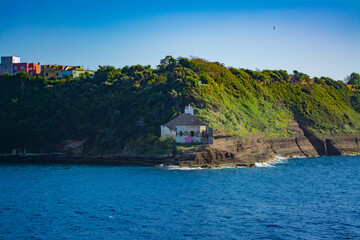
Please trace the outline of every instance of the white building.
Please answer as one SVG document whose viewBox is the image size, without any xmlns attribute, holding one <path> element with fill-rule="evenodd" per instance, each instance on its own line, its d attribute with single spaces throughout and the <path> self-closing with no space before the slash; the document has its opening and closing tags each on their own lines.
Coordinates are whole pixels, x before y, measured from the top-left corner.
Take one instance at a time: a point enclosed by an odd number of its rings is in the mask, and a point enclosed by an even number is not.
<svg viewBox="0 0 360 240">
<path fill-rule="evenodd" d="M 2 56 L 1 59 L 1 63 L 0 67 L 1 71 L 0 71 L 2 74 L 6 73 L 13 74 L 13 64 L 16 63 L 20 63 L 20 59 L 19 57 L 11 56 Z"/>
<path fill-rule="evenodd" d="M 194 143 L 213 144 L 213 129 L 208 127 L 208 126 L 193 115 L 193 109 L 190 105 L 185 108 L 185 112 L 174 119 L 170 121 L 164 125 L 161 125 L 161 137 L 171 137 L 175 139 L 175 142 L 182 143 Z"/>
</svg>

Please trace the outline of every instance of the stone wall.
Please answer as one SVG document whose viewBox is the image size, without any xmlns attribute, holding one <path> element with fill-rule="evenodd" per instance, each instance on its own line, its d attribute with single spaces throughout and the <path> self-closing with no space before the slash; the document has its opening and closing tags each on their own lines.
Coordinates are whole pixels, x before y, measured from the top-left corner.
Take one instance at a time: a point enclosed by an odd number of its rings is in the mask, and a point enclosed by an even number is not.
<svg viewBox="0 0 360 240">
<path fill-rule="evenodd" d="M 175 131 L 170 129 L 164 125 L 161 125 L 161 137 L 171 137 L 175 139 L 176 135 L 176 132 Z"/>
</svg>

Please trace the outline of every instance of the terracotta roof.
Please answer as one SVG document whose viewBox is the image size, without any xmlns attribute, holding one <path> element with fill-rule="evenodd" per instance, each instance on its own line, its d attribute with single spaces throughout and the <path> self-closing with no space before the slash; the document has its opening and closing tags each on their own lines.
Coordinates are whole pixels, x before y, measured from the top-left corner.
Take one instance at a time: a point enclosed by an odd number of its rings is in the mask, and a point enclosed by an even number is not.
<svg viewBox="0 0 360 240">
<path fill-rule="evenodd" d="M 176 126 L 183 126 L 187 125 L 196 126 L 207 126 L 207 125 L 191 114 L 185 113 L 184 113 L 165 124 L 168 128 L 174 130 Z"/>
</svg>

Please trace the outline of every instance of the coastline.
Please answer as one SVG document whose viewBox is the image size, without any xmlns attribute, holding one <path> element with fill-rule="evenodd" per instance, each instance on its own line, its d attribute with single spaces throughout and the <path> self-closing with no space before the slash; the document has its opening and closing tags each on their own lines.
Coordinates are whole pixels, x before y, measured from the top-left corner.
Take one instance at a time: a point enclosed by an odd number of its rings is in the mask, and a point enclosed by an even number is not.
<svg viewBox="0 0 360 240">
<path fill-rule="evenodd" d="M 129 156 L 125 158 L 120 156 L 111 158 L 107 157 L 77 156 L 53 154 L 49 153 L 50 154 L 34 154 L 22 156 L 14 156 L 4 154 L 0 155 L 0 163 L 17 164 L 39 164 L 43 165 L 54 164 L 87 165 L 121 166 L 138 166 L 159 167 L 163 167 L 169 170 L 179 170 L 212 169 L 239 168 L 248 167 L 252 167 L 256 168 L 261 167 L 271 167 L 279 163 L 295 158 L 310 158 L 303 156 L 294 156 L 286 158 L 287 157 L 276 156 L 272 159 L 266 161 L 262 161 L 247 163 L 214 164 L 202 165 L 179 165 L 173 158 L 164 156 L 164 157 L 142 157 Z M 359 156 L 360 152 L 356 154 L 350 154 L 336 155 L 339 156 Z M 314 157 L 320 157 L 319 155 Z"/>
<path fill-rule="evenodd" d="M 0 162 L 17 163 L 25 164 L 29 163 L 42 164 L 76 164 L 99 165 L 127 165 L 150 166 L 176 166 L 182 168 L 211 168 L 234 167 L 258 167 L 264 164 L 268 164 L 280 159 L 325 156 L 354 155 L 360 154 L 360 134 L 337 136 L 321 136 L 312 134 L 306 128 L 301 127 L 295 120 L 289 128 L 291 129 L 293 136 L 288 138 L 267 138 L 260 134 L 253 134 L 247 137 L 225 136 L 218 133 L 214 136 L 214 143 L 206 145 L 199 145 L 189 148 L 180 148 L 173 154 L 155 155 L 157 154 L 114 154 L 91 156 L 79 153 L 53 152 L 47 153 L 16 155 L 6 154 L 0 155 Z"/>
</svg>

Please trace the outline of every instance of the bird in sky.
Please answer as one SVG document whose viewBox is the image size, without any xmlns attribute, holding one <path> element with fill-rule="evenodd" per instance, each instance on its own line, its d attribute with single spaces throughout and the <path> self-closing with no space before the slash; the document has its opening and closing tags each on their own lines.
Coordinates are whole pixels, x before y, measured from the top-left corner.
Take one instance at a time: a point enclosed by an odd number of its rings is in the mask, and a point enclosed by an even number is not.
<svg viewBox="0 0 360 240">
<path fill-rule="evenodd" d="M 275 30 L 275 26 L 273 26 L 274 31 Z"/>
</svg>

